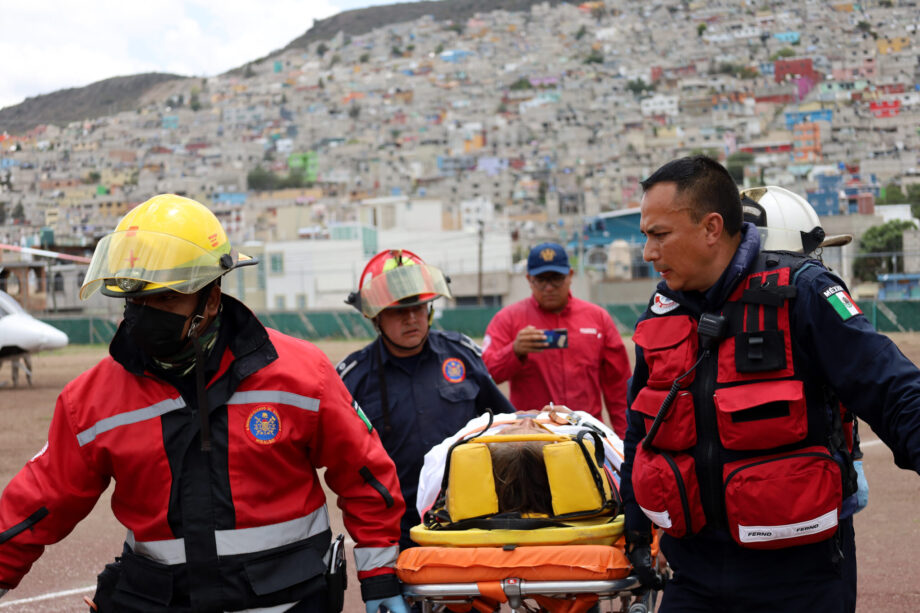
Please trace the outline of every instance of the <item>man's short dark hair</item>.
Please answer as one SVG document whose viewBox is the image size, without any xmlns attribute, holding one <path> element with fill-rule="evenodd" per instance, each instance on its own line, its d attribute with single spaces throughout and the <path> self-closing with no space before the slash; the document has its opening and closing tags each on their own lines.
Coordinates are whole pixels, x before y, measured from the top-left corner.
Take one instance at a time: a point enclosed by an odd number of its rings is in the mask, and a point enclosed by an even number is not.
<svg viewBox="0 0 920 613">
<path fill-rule="evenodd" d="M 672 182 L 676 184 L 677 193 L 689 196 L 690 216 L 698 223 L 707 213 L 716 212 L 722 216 L 726 232 L 732 237 L 740 231 L 742 226 L 742 210 L 738 188 L 734 180 L 725 168 L 718 162 L 704 155 L 698 155 L 673 160 L 663 165 L 640 184 L 645 192 L 658 183 Z"/>
</svg>

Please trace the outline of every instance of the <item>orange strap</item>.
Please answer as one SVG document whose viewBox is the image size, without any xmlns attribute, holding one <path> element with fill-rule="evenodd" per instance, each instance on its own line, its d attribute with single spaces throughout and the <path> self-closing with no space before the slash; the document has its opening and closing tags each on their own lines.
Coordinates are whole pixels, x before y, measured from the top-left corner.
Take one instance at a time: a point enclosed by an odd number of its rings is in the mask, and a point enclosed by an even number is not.
<svg viewBox="0 0 920 613">
<path fill-rule="evenodd" d="M 499 602 L 506 602 L 507 598 L 504 592 L 500 581 L 488 581 L 486 582 L 477 582 L 477 587 L 481 595 Z"/>
</svg>

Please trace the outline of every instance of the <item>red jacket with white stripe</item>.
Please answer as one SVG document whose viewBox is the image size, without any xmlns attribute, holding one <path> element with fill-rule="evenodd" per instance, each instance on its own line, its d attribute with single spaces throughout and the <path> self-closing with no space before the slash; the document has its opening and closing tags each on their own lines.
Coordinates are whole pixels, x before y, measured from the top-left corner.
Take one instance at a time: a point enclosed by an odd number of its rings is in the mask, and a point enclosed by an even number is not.
<svg viewBox="0 0 920 613">
<path fill-rule="evenodd" d="M 398 588 L 393 572 L 398 551 L 399 521 L 404 509 L 394 466 L 325 355 L 311 344 L 262 327 L 247 307 L 224 295 L 218 342 L 212 352 L 207 371 L 211 452 L 202 451 L 194 376 L 173 380 L 150 373 L 120 330 L 112 342 L 111 355 L 67 385 L 58 398 L 46 447 L 13 478 L 0 499 L 0 587 L 15 587 L 47 545 L 63 539 L 90 510 L 112 479 L 115 483 L 111 509 L 128 531 L 125 555 L 132 560 L 139 556 L 169 577 L 173 593 L 166 609 L 189 601 L 199 609 L 234 610 L 296 601 L 308 596 L 320 584 L 330 533 L 325 497 L 316 469 L 326 466 L 325 479 L 340 500 L 345 526 L 356 543 L 355 558 L 359 578 L 388 592 Z M 187 584 L 205 586 L 191 595 L 180 593 Z M 377 588 L 368 597 L 383 596 Z"/>
<path fill-rule="evenodd" d="M 601 420 L 604 403 L 613 429 L 622 439 L 626 429 L 626 383 L 631 373 L 626 349 L 611 317 L 604 309 L 592 303 L 576 298 L 570 294 L 567 305 L 558 314 L 544 310 L 532 296 L 501 309 L 489 323 L 483 342 L 483 360 L 496 382 L 510 381 L 510 401 L 518 411 L 538 411 L 551 402 L 586 412 Z M 565 328 L 568 332 L 568 347 L 563 349 L 549 349 L 520 358 L 512 350 L 517 333 L 528 325 L 541 329 Z"/>
</svg>

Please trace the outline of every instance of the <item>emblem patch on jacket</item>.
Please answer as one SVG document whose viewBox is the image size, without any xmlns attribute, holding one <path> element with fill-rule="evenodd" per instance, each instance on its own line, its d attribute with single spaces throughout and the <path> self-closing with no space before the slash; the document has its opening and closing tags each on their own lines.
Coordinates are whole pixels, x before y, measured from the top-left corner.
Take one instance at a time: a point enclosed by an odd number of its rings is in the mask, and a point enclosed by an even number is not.
<svg viewBox="0 0 920 613">
<path fill-rule="evenodd" d="M 247 421 L 247 430 L 256 443 L 267 445 L 274 443 L 277 439 L 281 429 L 280 418 L 276 410 L 268 406 L 263 406 L 254 410 L 250 415 Z"/>
<path fill-rule="evenodd" d="M 653 303 L 651 307 L 651 311 L 656 314 L 665 314 L 679 307 L 679 303 L 661 294 L 656 292 L 653 299 Z"/>
<path fill-rule="evenodd" d="M 447 358 L 442 365 L 442 374 L 447 381 L 454 383 L 461 383 L 465 378 L 465 365 L 459 358 Z"/>
<path fill-rule="evenodd" d="M 822 295 L 834 309 L 844 322 L 854 316 L 862 314 L 863 313 L 840 284 L 826 287 L 822 292 Z"/>
</svg>

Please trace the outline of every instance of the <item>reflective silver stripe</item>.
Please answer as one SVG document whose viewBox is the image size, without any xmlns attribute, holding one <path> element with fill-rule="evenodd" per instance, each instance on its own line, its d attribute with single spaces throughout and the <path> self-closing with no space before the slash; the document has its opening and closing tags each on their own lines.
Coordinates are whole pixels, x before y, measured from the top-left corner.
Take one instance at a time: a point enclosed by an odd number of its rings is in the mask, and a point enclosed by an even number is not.
<svg viewBox="0 0 920 613">
<path fill-rule="evenodd" d="M 111 416 L 99 421 L 91 427 L 77 434 L 78 444 L 82 446 L 92 441 L 100 434 L 121 426 L 129 425 L 157 417 L 174 410 L 180 409 L 186 406 L 182 397 L 163 400 L 147 407 Z"/>
<path fill-rule="evenodd" d="M 233 394 L 227 403 L 232 404 L 268 403 L 295 406 L 304 410 L 313 411 L 318 411 L 319 405 L 319 400 L 314 398 L 282 391 L 257 390 L 255 391 L 247 391 L 237 392 Z"/>
<path fill-rule="evenodd" d="M 253 553 L 301 541 L 327 530 L 330 526 L 327 508 L 323 506 L 306 516 L 275 524 L 235 530 L 220 530 L 215 532 L 217 555 L 224 556 Z M 180 539 L 140 542 L 136 541 L 132 531 L 128 531 L 126 541 L 134 552 L 157 562 L 170 565 L 186 563 L 184 539 Z"/>
<path fill-rule="evenodd" d="M 355 548 L 354 554 L 357 571 L 365 571 L 383 567 L 395 567 L 396 561 L 399 553 L 398 546 L 394 546 L 379 548 Z"/>
<path fill-rule="evenodd" d="M 140 542 L 136 541 L 133 531 L 128 530 L 126 538 L 126 542 L 135 553 L 159 563 L 168 565 L 181 564 L 186 562 L 184 539 L 163 540 L 159 541 Z"/>
<path fill-rule="evenodd" d="M 307 516 L 276 524 L 236 530 L 225 530 L 216 532 L 217 553 L 222 556 L 248 553 L 265 550 L 301 541 L 322 532 L 330 527 L 328 514 L 325 505 Z"/>
<path fill-rule="evenodd" d="M 249 609 L 233 612 L 236 613 L 284 613 L 300 602 L 294 602 L 275 606 L 262 608 Z"/>
</svg>

